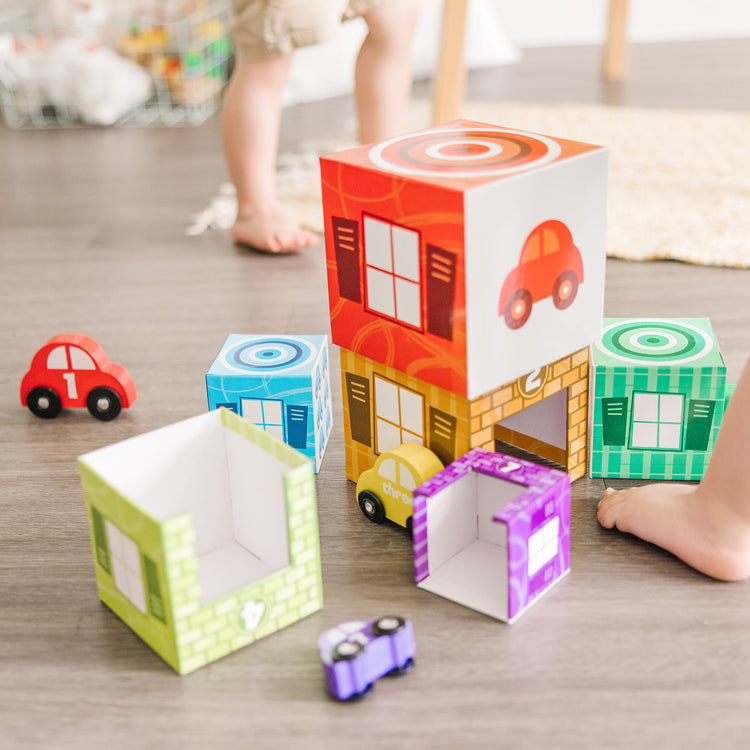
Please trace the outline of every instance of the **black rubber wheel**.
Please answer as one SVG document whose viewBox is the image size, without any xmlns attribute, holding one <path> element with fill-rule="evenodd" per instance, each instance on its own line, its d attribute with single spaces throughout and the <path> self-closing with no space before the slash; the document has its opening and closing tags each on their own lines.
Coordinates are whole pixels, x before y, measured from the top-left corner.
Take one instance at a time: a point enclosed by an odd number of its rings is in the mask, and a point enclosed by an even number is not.
<svg viewBox="0 0 750 750">
<path fill-rule="evenodd" d="M 62 409 L 62 402 L 60 396 L 52 389 L 48 387 L 38 387 L 31 390 L 27 396 L 27 405 L 30 410 L 35 416 L 46 419 L 51 419 L 57 417 Z"/>
<path fill-rule="evenodd" d="M 362 691 L 358 693 L 354 693 L 348 700 L 348 702 L 355 703 L 359 701 L 364 699 L 372 693 L 374 689 L 374 683 L 369 683 Z"/>
<path fill-rule="evenodd" d="M 523 326 L 530 316 L 533 302 L 531 295 L 526 289 L 519 289 L 512 294 L 505 306 L 504 315 L 505 321 L 508 327 L 512 329 L 517 329 Z"/>
<path fill-rule="evenodd" d="M 392 671 L 388 673 L 388 676 L 399 676 L 407 673 L 413 669 L 415 663 L 413 658 L 410 657 L 405 661 L 403 665 L 395 668 Z"/>
<path fill-rule="evenodd" d="M 369 491 L 364 491 L 359 494 L 358 499 L 359 506 L 366 517 L 372 522 L 380 524 L 385 520 L 386 516 L 384 506 L 378 497 Z"/>
<path fill-rule="evenodd" d="M 374 634 L 378 636 L 389 636 L 397 633 L 404 629 L 405 625 L 405 620 L 400 617 L 392 615 L 389 615 L 378 618 L 373 624 L 372 629 Z"/>
<path fill-rule="evenodd" d="M 332 658 L 334 662 L 346 661 L 350 661 L 360 657 L 364 652 L 364 647 L 360 642 L 347 640 L 341 642 L 334 647 L 332 654 Z"/>
<path fill-rule="evenodd" d="M 115 391 L 106 387 L 98 387 L 91 390 L 88 395 L 86 401 L 87 408 L 91 415 L 102 421 L 109 421 L 115 419 L 120 413 L 122 406 L 121 399 Z"/>
<path fill-rule="evenodd" d="M 570 306 L 576 297 L 578 288 L 578 279 L 576 275 L 573 271 L 568 270 L 562 273 L 555 282 L 552 295 L 555 307 L 562 310 Z"/>
</svg>

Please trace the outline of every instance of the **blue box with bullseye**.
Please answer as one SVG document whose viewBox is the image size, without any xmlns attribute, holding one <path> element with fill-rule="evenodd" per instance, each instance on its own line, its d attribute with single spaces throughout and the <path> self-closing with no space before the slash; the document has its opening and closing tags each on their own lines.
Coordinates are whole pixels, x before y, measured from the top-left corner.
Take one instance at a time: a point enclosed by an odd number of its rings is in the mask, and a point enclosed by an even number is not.
<svg viewBox="0 0 750 750">
<path fill-rule="evenodd" d="M 225 407 L 237 413 L 248 421 L 288 444 L 313 460 L 316 473 L 320 467 L 332 425 L 331 394 L 327 335 L 292 336 L 229 334 L 207 373 L 206 382 L 209 410 Z"/>
</svg>

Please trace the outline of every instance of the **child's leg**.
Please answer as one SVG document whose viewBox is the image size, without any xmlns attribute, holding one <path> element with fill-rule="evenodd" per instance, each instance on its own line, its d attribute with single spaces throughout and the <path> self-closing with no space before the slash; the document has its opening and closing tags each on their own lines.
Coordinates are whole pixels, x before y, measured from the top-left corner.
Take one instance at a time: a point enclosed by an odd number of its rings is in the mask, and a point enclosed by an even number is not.
<svg viewBox="0 0 750 750">
<path fill-rule="evenodd" d="M 363 15 L 368 27 L 368 34 L 363 43 L 357 59 L 355 71 L 355 95 L 361 142 L 366 143 L 385 139 L 399 134 L 411 88 L 411 43 L 417 19 L 418 5 L 417 0 L 403 0 L 386 4 Z"/>
<path fill-rule="evenodd" d="M 603 526 L 634 534 L 666 549 L 703 573 L 724 580 L 739 580 L 750 577 L 750 472 L 745 465 L 750 452 L 750 361 L 747 362 L 727 409 L 707 471 L 699 485 L 655 484 L 618 491 L 608 490 L 599 504 L 598 519 Z"/>
<path fill-rule="evenodd" d="M 237 191 L 238 215 L 231 234 L 236 241 L 261 250 L 273 252 L 295 252 L 318 243 L 316 234 L 301 229 L 287 218 L 277 201 L 275 189 L 275 173 L 281 111 L 281 98 L 292 57 L 290 53 L 276 57 L 249 61 L 239 59 L 224 95 L 221 117 L 223 147 L 230 177 Z"/>
</svg>

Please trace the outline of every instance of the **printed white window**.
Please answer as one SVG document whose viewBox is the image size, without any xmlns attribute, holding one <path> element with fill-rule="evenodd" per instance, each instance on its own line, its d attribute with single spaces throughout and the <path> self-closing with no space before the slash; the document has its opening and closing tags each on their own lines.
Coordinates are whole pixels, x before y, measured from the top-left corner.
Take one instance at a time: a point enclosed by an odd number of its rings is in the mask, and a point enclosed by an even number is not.
<svg viewBox="0 0 750 750">
<path fill-rule="evenodd" d="M 632 447 L 642 449 L 681 450 L 682 423 L 684 408 L 684 396 L 679 394 L 635 393 L 633 400 Z"/>
<path fill-rule="evenodd" d="M 70 349 L 71 367 L 76 370 L 95 370 L 96 366 L 89 354 L 77 347 L 71 345 Z"/>
<path fill-rule="evenodd" d="M 424 409 L 423 396 L 375 375 L 376 452 L 381 453 L 391 450 L 404 443 L 412 442 L 424 445 Z"/>
<path fill-rule="evenodd" d="M 68 370 L 68 362 L 66 348 L 63 344 L 52 349 L 48 355 L 46 367 L 49 369 L 59 369 Z"/>
<path fill-rule="evenodd" d="M 535 532 L 530 535 L 528 542 L 528 576 L 531 577 L 539 571 L 558 554 L 559 516 L 554 516 Z"/>
<path fill-rule="evenodd" d="M 371 311 L 399 321 L 416 328 L 421 328 L 422 323 L 421 306 L 421 284 L 419 254 L 419 233 L 369 216 L 364 218 L 364 235 L 367 297 L 367 308 Z"/>
<path fill-rule="evenodd" d="M 117 589 L 133 603 L 143 614 L 147 614 L 146 597 L 139 551 L 136 544 L 107 519 L 106 524 L 107 539 L 111 560 L 112 573 Z"/>
<path fill-rule="evenodd" d="M 241 408 L 242 416 L 250 422 L 282 441 L 284 440 L 282 401 L 278 400 L 262 399 L 253 399 L 243 398 L 241 401 Z"/>
</svg>

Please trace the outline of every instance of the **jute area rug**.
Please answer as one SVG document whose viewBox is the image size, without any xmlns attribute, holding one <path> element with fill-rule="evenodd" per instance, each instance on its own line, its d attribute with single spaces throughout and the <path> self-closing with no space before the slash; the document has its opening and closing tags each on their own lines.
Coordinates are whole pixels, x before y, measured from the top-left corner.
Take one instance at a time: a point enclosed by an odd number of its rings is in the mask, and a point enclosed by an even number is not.
<svg viewBox="0 0 750 750">
<path fill-rule="evenodd" d="M 550 105 L 478 102 L 467 102 L 460 113 L 467 119 L 607 146 L 610 150 L 607 255 L 628 260 L 670 259 L 705 265 L 750 268 L 750 114 L 735 112 L 659 110 L 572 104 Z M 352 134 L 335 141 L 303 143 L 297 154 L 281 154 L 279 159 L 278 188 L 283 203 L 305 226 L 322 233 L 323 225 L 320 196 L 318 156 L 356 145 Z M 210 226 L 231 226 L 235 208 L 230 187 L 223 186 L 222 193 L 205 212 L 195 216 L 188 233 L 197 233 Z M 417 102 L 410 112 L 408 130 L 416 130 L 429 124 L 429 105 Z"/>
</svg>

